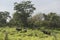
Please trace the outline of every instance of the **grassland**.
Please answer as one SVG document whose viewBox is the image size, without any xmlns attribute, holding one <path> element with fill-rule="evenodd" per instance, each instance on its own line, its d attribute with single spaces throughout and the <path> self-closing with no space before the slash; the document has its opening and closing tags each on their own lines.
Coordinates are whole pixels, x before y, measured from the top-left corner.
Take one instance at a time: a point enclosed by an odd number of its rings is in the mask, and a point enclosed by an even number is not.
<svg viewBox="0 0 60 40">
<path fill-rule="evenodd" d="M 60 31 L 54 30 L 54 32 L 51 32 L 54 34 L 50 35 L 44 34 L 44 33 L 40 31 L 42 30 L 36 30 L 38 29 L 33 30 L 31 29 L 27 29 L 27 33 L 26 31 L 25 33 L 23 28 L 21 31 L 17 31 L 16 28 L 12 28 L 6 27 L 4 28 L 0 28 L 0 40 L 60 40 Z M 6 33 L 7 31 L 7 35 L 6 37 Z"/>
</svg>

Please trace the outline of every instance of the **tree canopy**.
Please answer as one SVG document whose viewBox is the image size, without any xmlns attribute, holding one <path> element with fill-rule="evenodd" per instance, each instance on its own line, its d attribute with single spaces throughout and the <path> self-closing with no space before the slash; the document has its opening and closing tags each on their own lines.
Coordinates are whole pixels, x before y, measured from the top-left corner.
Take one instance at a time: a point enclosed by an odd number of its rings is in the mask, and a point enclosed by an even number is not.
<svg viewBox="0 0 60 40">
<path fill-rule="evenodd" d="M 32 5 L 34 4 L 31 4 L 31 1 L 24 1 L 20 3 L 15 3 L 14 10 L 16 11 L 13 16 L 13 20 L 15 20 L 15 23 L 18 25 L 22 25 L 26 27 L 28 26 L 28 22 L 27 21 L 28 19 L 31 15 L 35 9 L 36 8 Z"/>
</svg>

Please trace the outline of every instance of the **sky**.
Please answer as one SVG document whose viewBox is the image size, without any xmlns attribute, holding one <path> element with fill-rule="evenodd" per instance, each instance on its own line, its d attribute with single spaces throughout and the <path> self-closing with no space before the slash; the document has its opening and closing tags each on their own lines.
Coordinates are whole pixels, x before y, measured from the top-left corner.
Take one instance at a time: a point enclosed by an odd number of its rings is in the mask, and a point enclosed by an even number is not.
<svg viewBox="0 0 60 40">
<path fill-rule="evenodd" d="M 60 0 L 31 0 L 29 1 L 33 1 L 32 2 L 34 5 L 36 9 L 34 13 L 36 14 L 37 13 L 45 13 L 54 12 L 59 14 L 60 12 Z M 0 0 L 0 11 L 6 11 L 10 12 L 11 16 L 14 12 L 14 3 L 16 2 L 27 1 L 29 0 Z"/>
</svg>

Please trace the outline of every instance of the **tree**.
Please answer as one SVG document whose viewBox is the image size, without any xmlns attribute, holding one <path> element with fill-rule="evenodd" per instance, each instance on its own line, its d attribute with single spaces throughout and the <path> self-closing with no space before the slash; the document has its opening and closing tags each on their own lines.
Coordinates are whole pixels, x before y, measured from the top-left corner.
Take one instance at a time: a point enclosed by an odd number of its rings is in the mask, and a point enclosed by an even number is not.
<svg viewBox="0 0 60 40">
<path fill-rule="evenodd" d="M 9 12 L 5 11 L 4 12 L 0 12 L 0 26 L 2 26 L 6 25 L 7 22 L 7 18 L 10 17 L 9 14 Z"/>
<path fill-rule="evenodd" d="M 32 27 L 39 28 L 41 27 L 41 24 L 43 20 L 43 13 L 38 13 L 36 14 L 30 18 L 30 22 L 28 22 L 32 25 L 34 26 Z"/>
<path fill-rule="evenodd" d="M 39 14 L 35 14 L 32 18 L 33 21 L 42 21 L 43 19 L 43 13 L 37 13 Z"/>
<path fill-rule="evenodd" d="M 50 13 L 47 15 L 44 14 L 45 21 L 44 19 L 46 26 L 48 26 L 50 28 L 55 28 L 59 27 L 58 23 L 59 25 L 60 23 L 59 19 L 60 21 L 60 16 L 59 16 L 55 13 L 51 13 L 53 12 Z"/>
<path fill-rule="evenodd" d="M 18 25 L 22 24 L 24 27 L 27 27 L 28 23 L 27 21 L 28 19 L 31 15 L 35 9 L 35 7 L 33 5 L 32 3 L 31 5 L 31 1 L 24 1 L 20 3 L 15 3 L 14 10 L 17 12 L 14 13 L 13 18 L 14 20 L 17 24 Z"/>
</svg>

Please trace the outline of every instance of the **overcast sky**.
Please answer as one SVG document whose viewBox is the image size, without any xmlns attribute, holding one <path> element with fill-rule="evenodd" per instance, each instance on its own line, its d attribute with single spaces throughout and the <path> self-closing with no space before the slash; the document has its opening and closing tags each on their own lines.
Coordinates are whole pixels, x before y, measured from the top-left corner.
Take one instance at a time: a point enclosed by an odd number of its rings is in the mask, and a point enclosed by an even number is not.
<svg viewBox="0 0 60 40">
<path fill-rule="evenodd" d="M 36 12 L 34 13 L 41 13 L 39 12 L 46 13 L 53 12 L 60 13 L 60 0 L 29 0 L 32 1 L 33 4 L 36 4 L 34 5 L 36 8 Z M 24 0 L 1 0 L 0 1 L 0 11 L 7 11 L 11 13 L 12 14 L 14 10 L 13 11 L 14 7 L 14 2 L 20 2 Z M 26 1 L 28 0 L 25 0 Z"/>
</svg>

